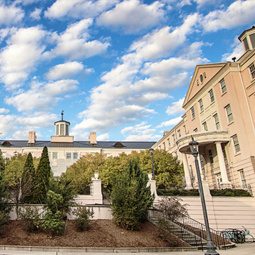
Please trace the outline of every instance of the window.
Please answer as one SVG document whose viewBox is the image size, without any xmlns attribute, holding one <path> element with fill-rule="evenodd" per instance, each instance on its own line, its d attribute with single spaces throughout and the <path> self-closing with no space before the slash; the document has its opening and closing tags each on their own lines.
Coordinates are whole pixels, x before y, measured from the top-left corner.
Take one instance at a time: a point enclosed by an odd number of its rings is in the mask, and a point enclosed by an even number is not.
<svg viewBox="0 0 255 255">
<path fill-rule="evenodd" d="M 244 172 L 243 168 L 242 170 L 239 171 L 240 175 L 240 177 L 243 190 L 244 189 L 248 187 L 247 184 Z"/>
<path fill-rule="evenodd" d="M 211 165 L 214 163 L 213 154 L 212 155 L 212 150 L 207 151 L 209 152 L 209 160 Z"/>
<path fill-rule="evenodd" d="M 252 79 L 254 79 L 255 77 L 255 67 L 253 62 L 252 66 L 251 64 L 249 68 L 250 68 L 250 71 Z"/>
<path fill-rule="evenodd" d="M 248 41 L 247 43 L 247 38 L 244 38 L 243 42 L 245 47 L 246 52 L 248 49 L 249 51 Z"/>
<path fill-rule="evenodd" d="M 58 152 L 52 152 L 52 159 L 58 159 Z"/>
<path fill-rule="evenodd" d="M 206 121 L 202 123 L 203 127 L 205 131 L 209 131 L 208 130 L 207 122 Z"/>
<path fill-rule="evenodd" d="M 240 147 L 237 135 L 236 133 L 233 137 L 232 135 L 233 145 L 234 143 L 235 153 L 241 152 L 240 151 Z"/>
<path fill-rule="evenodd" d="M 79 153 L 75 152 L 73 154 L 73 159 L 78 159 L 78 154 Z"/>
<path fill-rule="evenodd" d="M 199 100 L 200 110 L 202 112 L 204 110 L 203 101 L 202 99 Z"/>
<path fill-rule="evenodd" d="M 221 129 L 220 128 L 220 125 L 219 120 L 217 112 L 215 115 L 213 115 L 215 123 L 216 129 L 217 130 Z"/>
<path fill-rule="evenodd" d="M 191 111 L 192 119 L 196 118 L 195 117 L 195 112 L 194 107 L 191 107 Z"/>
<path fill-rule="evenodd" d="M 67 152 L 66 155 L 66 159 L 71 159 L 71 152 Z"/>
<path fill-rule="evenodd" d="M 165 142 L 163 142 L 163 149 L 166 150 Z"/>
<path fill-rule="evenodd" d="M 197 131 L 198 133 L 198 129 L 196 127 L 193 131 L 196 133 Z"/>
<path fill-rule="evenodd" d="M 200 82 L 203 83 L 204 78 L 202 73 L 201 75 L 200 73 Z"/>
<path fill-rule="evenodd" d="M 217 184 L 218 189 L 222 189 L 221 188 L 222 179 L 221 174 L 216 174 L 216 178 Z"/>
<path fill-rule="evenodd" d="M 209 92 L 211 102 L 212 104 L 215 100 L 213 91 L 212 88 Z"/>
<path fill-rule="evenodd" d="M 226 110 L 228 121 L 230 124 L 233 120 L 233 116 L 230 105 L 229 103 L 225 108 Z"/>
<path fill-rule="evenodd" d="M 170 148 L 171 145 L 170 138 L 167 139 L 169 148 Z"/>
<path fill-rule="evenodd" d="M 172 135 L 173 139 L 173 143 L 175 144 L 175 134 Z"/>
<path fill-rule="evenodd" d="M 226 92 L 227 90 L 226 84 L 224 79 L 223 78 L 220 82 L 221 86 L 221 90 L 222 94 Z"/>
<path fill-rule="evenodd" d="M 64 134 L 64 124 L 60 124 L 60 135 L 63 136 Z"/>
<path fill-rule="evenodd" d="M 178 132 L 178 136 L 181 137 L 181 133 L 180 129 L 176 132 Z"/>
<path fill-rule="evenodd" d="M 159 150 L 161 150 L 161 144 L 159 147 Z"/>
<path fill-rule="evenodd" d="M 187 134 L 186 126 L 184 124 L 183 129 L 184 127 L 184 133 Z"/>
</svg>

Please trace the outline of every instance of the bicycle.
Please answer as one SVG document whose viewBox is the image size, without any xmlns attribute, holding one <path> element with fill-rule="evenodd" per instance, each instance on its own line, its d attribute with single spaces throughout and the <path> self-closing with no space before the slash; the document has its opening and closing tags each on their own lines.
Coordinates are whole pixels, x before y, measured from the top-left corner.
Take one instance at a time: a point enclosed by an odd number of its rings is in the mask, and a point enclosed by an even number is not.
<svg viewBox="0 0 255 255">
<path fill-rule="evenodd" d="M 237 243 L 241 243 L 245 242 L 245 236 L 242 231 L 241 231 L 237 229 L 224 229 L 226 230 L 222 231 L 223 235 L 231 242 Z"/>
<path fill-rule="evenodd" d="M 243 226 L 242 226 L 244 230 L 242 230 L 242 234 L 244 235 L 245 241 L 246 242 L 254 242 L 255 240 L 253 236 L 251 235 L 249 230 L 248 230 Z"/>
</svg>

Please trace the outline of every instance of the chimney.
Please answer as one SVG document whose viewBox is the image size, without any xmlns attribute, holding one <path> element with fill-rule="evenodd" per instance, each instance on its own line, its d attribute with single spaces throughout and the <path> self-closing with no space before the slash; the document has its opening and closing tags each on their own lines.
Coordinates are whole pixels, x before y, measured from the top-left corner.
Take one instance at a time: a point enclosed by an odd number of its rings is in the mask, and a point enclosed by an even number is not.
<svg viewBox="0 0 255 255">
<path fill-rule="evenodd" d="M 31 144 L 35 144 L 36 140 L 36 136 L 35 131 L 29 131 L 29 139 L 28 143 Z"/>
<path fill-rule="evenodd" d="M 96 137 L 96 132 L 90 132 L 89 141 L 90 144 L 95 145 L 97 144 Z"/>
<path fill-rule="evenodd" d="M 170 131 L 164 131 L 163 136 L 164 136 Z"/>
</svg>

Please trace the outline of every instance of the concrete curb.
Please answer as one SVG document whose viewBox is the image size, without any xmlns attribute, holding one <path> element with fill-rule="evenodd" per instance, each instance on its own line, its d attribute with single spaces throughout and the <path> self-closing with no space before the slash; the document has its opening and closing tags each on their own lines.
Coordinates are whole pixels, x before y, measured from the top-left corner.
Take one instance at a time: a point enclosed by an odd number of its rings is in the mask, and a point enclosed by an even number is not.
<svg viewBox="0 0 255 255">
<path fill-rule="evenodd" d="M 80 253 L 90 252 L 97 253 L 139 253 L 148 252 L 146 253 L 155 252 L 178 252 L 195 251 L 199 250 L 195 247 L 143 247 L 139 248 L 137 247 L 126 247 L 128 248 L 122 247 L 118 248 L 112 247 L 114 248 L 96 247 L 58 247 L 36 246 L 24 246 L 4 245 L 0 245 L 0 250 L 19 251 L 41 252 L 59 252 Z"/>
</svg>

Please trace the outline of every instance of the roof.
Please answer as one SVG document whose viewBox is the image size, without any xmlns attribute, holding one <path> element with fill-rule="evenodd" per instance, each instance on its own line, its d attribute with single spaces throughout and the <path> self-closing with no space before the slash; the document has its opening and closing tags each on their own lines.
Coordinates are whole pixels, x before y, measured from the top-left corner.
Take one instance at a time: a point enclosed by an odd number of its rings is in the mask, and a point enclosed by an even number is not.
<svg viewBox="0 0 255 255">
<path fill-rule="evenodd" d="M 1 140 L 0 141 L 0 149 L 3 148 L 14 148 L 35 147 L 42 147 L 46 146 L 49 148 L 53 147 L 57 147 L 82 148 L 93 148 L 112 149 L 116 149 L 116 146 L 113 146 L 119 141 L 98 141 L 97 144 L 90 144 L 89 141 L 75 141 L 72 143 L 62 142 L 40 141 L 36 141 L 35 144 L 28 144 L 28 140 L 9 140 L 7 141 L 12 145 L 6 146 L 2 144 L 8 140 Z M 122 149 L 148 149 L 152 147 L 155 143 L 154 141 L 150 142 L 146 141 L 121 141 L 122 146 L 123 145 Z"/>
</svg>

